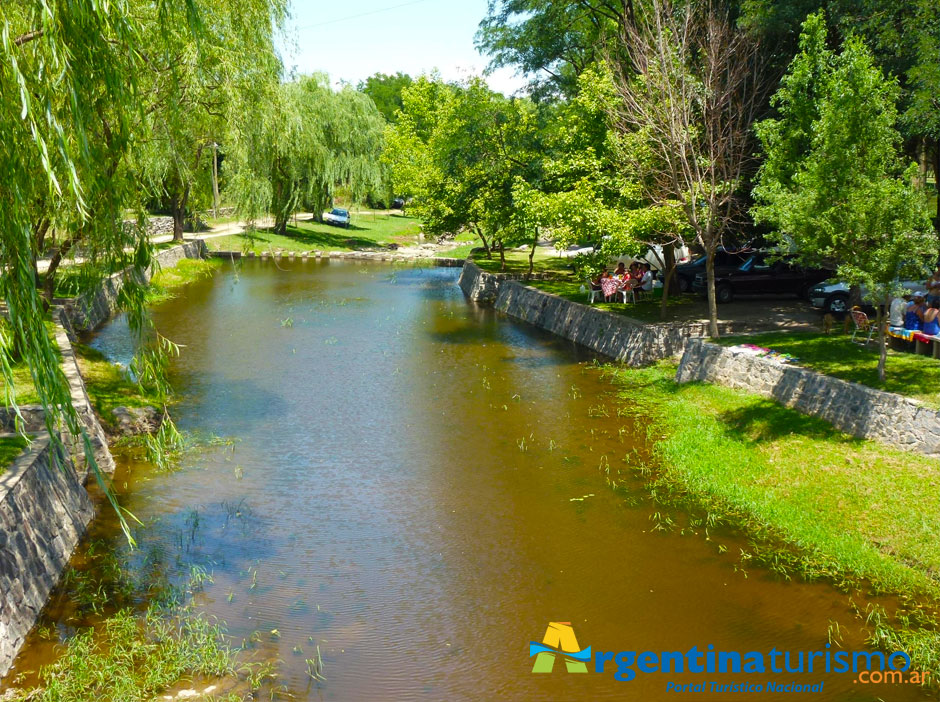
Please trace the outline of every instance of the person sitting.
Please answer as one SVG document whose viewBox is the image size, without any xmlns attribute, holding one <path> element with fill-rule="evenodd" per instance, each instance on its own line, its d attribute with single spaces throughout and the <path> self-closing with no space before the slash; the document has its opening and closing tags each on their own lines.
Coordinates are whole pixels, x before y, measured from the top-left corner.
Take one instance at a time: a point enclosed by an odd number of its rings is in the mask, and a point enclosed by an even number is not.
<svg viewBox="0 0 940 702">
<path fill-rule="evenodd" d="M 644 262 L 642 265 L 642 275 L 636 285 L 637 289 L 645 293 L 650 293 L 653 288 L 653 275 L 651 271 L 651 266 L 649 262 Z"/>
<path fill-rule="evenodd" d="M 904 296 L 892 298 L 889 309 L 889 326 L 894 327 L 903 327 L 904 323 L 905 311 L 911 299 L 911 295 L 905 292 Z"/>
<path fill-rule="evenodd" d="M 936 336 L 940 335 L 940 319 L 937 318 L 940 313 L 940 298 L 936 298 L 931 301 L 929 306 L 921 313 L 922 323 L 922 333 L 928 336 Z"/>
<path fill-rule="evenodd" d="M 935 299 L 940 300 L 940 266 L 938 266 L 932 275 L 928 279 L 925 284 L 927 289 L 926 302 L 928 305 Z"/>
<path fill-rule="evenodd" d="M 905 311 L 904 318 L 904 328 L 908 330 L 920 331 L 922 327 L 922 317 L 925 306 L 924 301 L 925 293 L 918 291 L 913 294 L 913 299 L 908 305 Z"/>
<path fill-rule="evenodd" d="M 614 277 L 622 278 L 627 275 L 627 270 L 626 270 L 624 262 L 620 261 L 618 264 L 614 272 Z"/>
</svg>

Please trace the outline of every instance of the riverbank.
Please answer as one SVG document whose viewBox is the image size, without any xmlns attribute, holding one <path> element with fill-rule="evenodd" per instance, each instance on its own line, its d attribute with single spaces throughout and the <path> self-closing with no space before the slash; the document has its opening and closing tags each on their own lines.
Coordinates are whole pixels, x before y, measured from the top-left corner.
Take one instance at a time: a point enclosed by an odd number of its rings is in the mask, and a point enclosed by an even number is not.
<svg viewBox="0 0 940 702">
<path fill-rule="evenodd" d="M 781 406 L 777 402 L 730 388 L 700 383 L 677 384 L 674 360 L 641 369 L 608 368 L 620 396 L 634 408 L 639 397 L 643 412 L 648 418 L 657 462 L 651 481 L 658 494 L 706 513 L 706 523 L 726 522 L 743 528 L 753 543 L 750 553 L 742 553 L 742 564 L 756 563 L 784 575 L 831 581 L 844 590 L 899 597 L 896 612 L 863 612 L 872 628 L 872 643 L 908 650 L 917 669 L 937 670 L 940 665 L 940 638 L 932 615 L 940 598 L 940 523 L 934 518 L 940 470 L 936 464 L 882 444 L 847 436 L 823 421 Z"/>
</svg>

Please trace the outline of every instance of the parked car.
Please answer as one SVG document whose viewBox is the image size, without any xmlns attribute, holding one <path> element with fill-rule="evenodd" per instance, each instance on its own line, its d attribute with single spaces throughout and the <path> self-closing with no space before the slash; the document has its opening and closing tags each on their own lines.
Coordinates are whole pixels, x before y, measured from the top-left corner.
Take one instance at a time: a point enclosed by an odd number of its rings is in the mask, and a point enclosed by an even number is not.
<svg viewBox="0 0 940 702">
<path fill-rule="evenodd" d="M 694 258 L 689 262 L 676 265 L 675 274 L 680 292 L 685 293 L 692 290 L 694 280 L 699 273 L 705 274 L 706 256 L 702 255 Z M 751 249 L 736 251 L 729 251 L 721 247 L 716 251 L 715 264 L 716 275 L 728 273 L 738 268 L 755 252 Z"/>
<path fill-rule="evenodd" d="M 810 291 L 810 302 L 813 306 L 831 314 L 843 314 L 849 310 L 850 287 L 846 283 L 832 280 L 828 280 L 814 286 Z M 915 281 L 901 281 L 899 285 L 910 293 L 920 289 L 924 289 L 925 285 L 921 282 Z M 863 287 L 861 291 L 862 300 L 867 304 L 874 305 L 876 301 L 868 299 L 867 290 Z"/>
<path fill-rule="evenodd" d="M 405 200 L 402 198 L 395 198 L 392 202 L 391 209 L 400 209 L 398 210 L 404 209 L 405 204 Z"/>
<path fill-rule="evenodd" d="M 745 262 L 735 269 L 720 275 L 716 273 L 715 288 L 716 298 L 719 303 L 727 303 L 732 301 L 736 295 L 785 295 L 790 294 L 807 298 L 811 289 L 818 283 L 832 276 L 833 270 L 810 268 L 799 265 L 793 256 L 776 257 L 773 253 L 759 252 L 750 256 Z M 692 289 L 698 294 L 707 294 L 706 274 L 703 272 L 696 275 Z"/>
<path fill-rule="evenodd" d="M 323 220 L 328 224 L 349 228 L 351 223 L 351 219 L 348 209 L 333 208 L 330 212 L 323 214 Z"/>
</svg>

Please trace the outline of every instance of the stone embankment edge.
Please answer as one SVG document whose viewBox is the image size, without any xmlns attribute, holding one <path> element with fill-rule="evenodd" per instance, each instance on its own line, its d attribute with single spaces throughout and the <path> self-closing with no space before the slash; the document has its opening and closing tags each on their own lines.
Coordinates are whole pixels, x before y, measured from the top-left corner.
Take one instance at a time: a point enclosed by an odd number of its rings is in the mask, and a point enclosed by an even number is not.
<svg viewBox="0 0 940 702">
<path fill-rule="evenodd" d="M 63 301 L 65 312 L 74 329 L 80 331 L 93 330 L 111 318 L 117 308 L 118 297 L 128 275 L 136 275 L 139 283 L 146 284 L 158 270 L 173 267 L 181 260 L 187 258 L 194 259 L 207 257 L 208 251 L 205 243 L 201 238 L 187 241 L 177 246 L 157 252 L 149 269 L 136 274 L 128 271 L 119 271 L 103 281 L 97 290 L 72 300 Z"/>
<path fill-rule="evenodd" d="M 31 445 L 0 477 L 0 677 L 6 675 L 26 637 L 38 618 L 50 593 L 57 583 L 94 513 L 94 506 L 83 484 L 89 475 L 81 437 L 68 434 L 62 438 L 70 456 L 54 460 L 55 444 L 45 429 L 45 419 L 41 406 L 21 407 L 22 429 L 36 436 Z M 93 410 L 74 352 L 75 327 L 92 330 L 113 315 L 124 278 L 123 271 L 108 278 L 96 293 L 76 300 L 68 300 L 53 309 L 54 333 L 61 357 L 62 370 L 68 381 L 73 404 L 91 442 L 99 469 L 112 474 L 115 466 L 104 432 Z M 204 241 L 197 240 L 157 253 L 154 265 L 144 273 L 146 283 L 157 268 L 171 268 L 184 258 L 203 258 L 206 252 Z M 16 427 L 15 413 L 0 409 L 0 423 L 6 430 Z"/>
<path fill-rule="evenodd" d="M 841 431 L 856 437 L 880 441 L 905 450 L 940 459 L 940 412 L 899 395 L 877 390 L 805 369 L 742 353 L 706 341 L 708 330 L 705 324 L 648 324 L 555 296 L 501 276 L 485 273 L 469 261 L 461 273 L 459 285 L 470 300 L 492 305 L 499 311 L 571 340 L 618 361 L 639 367 L 681 354 L 676 382 L 704 381 L 728 386 L 773 399 L 804 414 L 821 418 Z M 725 324 L 721 330 L 723 334 L 746 332 Z"/>
<path fill-rule="evenodd" d="M 464 266 L 458 284 L 470 300 L 483 304 L 492 305 L 495 309 L 512 317 L 532 324 L 618 361 L 637 366 L 647 365 L 665 358 L 681 354 L 690 338 L 708 336 L 708 325 L 703 323 L 650 325 L 634 319 L 582 304 L 575 303 L 553 294 L 529 287 L 506 276 L 486 273 L 469 260 Z M 731 326 L 726 324 L 723 333 L 732 332 Z"/>
<path fill-rule="evenodd" d="M 804 414 L 820 418 L 841 431 L 856 437 L 880 441 L 902 449 L 934 458 L 940 458 L 940 413 L 909 398 L 820 374 L 814 371 L 747 354 L 738 350 L 699 340 L 692 340 L 687 346 L 679 364 L 676 380 L 680 383 L 703 381 L 739 389 L 771 399 Z"/>
<path fill-rule="evenodd" d="M 276 260 L 280 261 L 346 259 L 377 261 L 409 263 L 431 263 L 438 267 L 460 267 L 464 265 L 466 259 L 442 257 L 427 255 L 399 254 L 390 250 L 385 252 L 361 251 L 289 251 L 263 252 L 259 254 L 252 252 L 244 253 L 240 251 L 207 251 L 206 256 L 214 258 L 221 258 L 231 260 L 243 259 Z"/>
</svg>

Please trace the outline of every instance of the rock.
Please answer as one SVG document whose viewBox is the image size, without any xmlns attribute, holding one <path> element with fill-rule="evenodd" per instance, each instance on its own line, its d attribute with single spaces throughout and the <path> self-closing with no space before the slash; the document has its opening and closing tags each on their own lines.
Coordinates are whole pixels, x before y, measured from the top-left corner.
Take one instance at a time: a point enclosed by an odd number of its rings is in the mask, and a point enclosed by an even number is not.
<svg viewBox="0 0 940 702">
<path fill-rule="evenodd" d="M 159 429 L 163 419 L 163 413 L 155 407 L 120 407 L 116 408 L 112 411 L 113 423 L 117 430 L 118 435 L 128 436 L 154 432 Z"/>
</svg>

